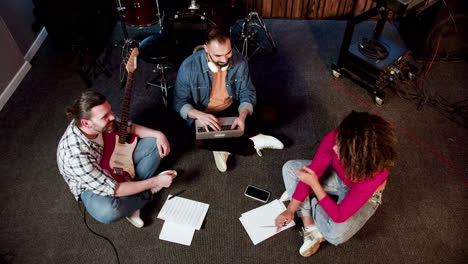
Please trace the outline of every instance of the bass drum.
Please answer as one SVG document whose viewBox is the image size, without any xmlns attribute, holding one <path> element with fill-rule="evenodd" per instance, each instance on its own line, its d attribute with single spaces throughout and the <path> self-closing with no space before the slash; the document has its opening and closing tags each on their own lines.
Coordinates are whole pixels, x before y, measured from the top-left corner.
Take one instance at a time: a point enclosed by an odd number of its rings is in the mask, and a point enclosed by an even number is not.
<svg viewBox="0 0 468 264">
<path fill-rule="evenodd" d="M 206 31 L 217 25 L 214 21 L 208 17 L 204 13 L 190 12 L 177 12 L 169 22 L 169 24 L 166 28 L 169 35 L 175 45 L 177 58 L 181 61 L 193 53 L 195 46 L 203 45 Z"/>
<path fill-rule="evenodd" d="M 147 27 L 152 25 L 158 22 L 159 20 L 158 8 L 159 6 L 158 0 L 117 0 L 119 7 L 123 8 L 123 15 L 124 21 L 127 25 L 135 27 Z"/>
</svg>

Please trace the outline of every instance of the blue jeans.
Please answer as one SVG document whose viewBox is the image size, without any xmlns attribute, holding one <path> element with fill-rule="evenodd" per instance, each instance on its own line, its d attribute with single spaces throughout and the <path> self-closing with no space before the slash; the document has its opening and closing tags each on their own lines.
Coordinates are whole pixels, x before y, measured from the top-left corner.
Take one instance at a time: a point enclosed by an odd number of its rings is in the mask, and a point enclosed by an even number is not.
<svg viewBox="0 0 468 264">
<path fill-rule="evenodd" d="M 358 232 L 375 212 L 381 203 L 382 191 L 375 193 L 361 209 L 343 223 L 335 223 L 318 203 L 317 198 L 313 197 L 311 200 L 308 196 L 300 205 L 296 212 L 299 217 L 308 216 L 312 217 L 320 232 L 329 243 L 336 245 L 341 244 L 347 241 Z M 336 196 L 338 197 L 337 204 L 341 203 L 350 189 L 346 186 L 333 169 L 328 168 L 320 179 L 322 186 L 327 194 Z M 284 164 L 282 170 L 283 178 L 287 192 L 291 198 L 295 190 L 299 180 L 292 170 L 298 170 L 310 164 L 311 160 L 290 160 Z"/>
<path fill-rule="evenodd" d="M 123 197 L 109 197 L 96 194 L 89 190 L 85 190 L 80 196 L 89 214 L 98 221 L 102 223 L 110 223 L 130 215 L 137 210 L 139 210 L 152 200 L 152 193 L 148 190 L 134 195 Z M 161 158 L 160 158 L 155 138 L 143 138 L 138 141 L 137 146 L 134 152 L 133 157 L 135 166 L 136 180 L 144 180 L 153 176 L 160 163 Z"/>
</svg>

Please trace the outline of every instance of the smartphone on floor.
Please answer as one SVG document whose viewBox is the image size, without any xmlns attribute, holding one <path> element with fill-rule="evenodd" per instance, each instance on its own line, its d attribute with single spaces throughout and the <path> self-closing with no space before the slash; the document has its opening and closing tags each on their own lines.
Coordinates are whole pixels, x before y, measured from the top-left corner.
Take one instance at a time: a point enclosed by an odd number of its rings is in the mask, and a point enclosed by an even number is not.
<svg viewBox="0 0 468 264">
<path fill-rule="evenodd" d="M 251 198 L 262 202 L 265 203 L 267 202 L 270 196 L 270 192 L 260 188 L 250 185 L 248 185 L 245 190 L 244 195 Z"/>
</svg>

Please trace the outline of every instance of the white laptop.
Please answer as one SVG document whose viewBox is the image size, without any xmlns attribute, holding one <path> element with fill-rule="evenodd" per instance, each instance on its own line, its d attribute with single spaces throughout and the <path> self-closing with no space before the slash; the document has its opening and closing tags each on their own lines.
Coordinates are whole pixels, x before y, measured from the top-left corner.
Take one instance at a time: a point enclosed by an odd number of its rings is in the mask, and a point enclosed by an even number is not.
<svg viewBox="0 0 468 264">
<path fill-rule="evenodd" d="M 244 130 L 236 129 L 232 129 L 231 131 L 231 126 L 237 117 L 225 117 L 223 118 L 219 118 L 221 129 L 220 131 L 212 131 L 209 127 L 209 131 L 206 131 L 204 127 L 200 124 L 199 120 L 195 120 L 195 128 L 196 138 L 197 140 L 223 138 L 238 137 L 242 136 L 244 134 Z"/>
</svg>

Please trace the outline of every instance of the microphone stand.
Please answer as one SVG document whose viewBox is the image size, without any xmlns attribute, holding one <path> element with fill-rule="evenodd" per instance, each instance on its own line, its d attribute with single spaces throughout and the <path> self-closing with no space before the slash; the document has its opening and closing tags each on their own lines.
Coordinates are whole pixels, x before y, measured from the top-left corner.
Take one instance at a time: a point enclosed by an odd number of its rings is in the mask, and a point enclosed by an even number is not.
<svg viewBox="0 0 468 264">
<path fill-rule="evenodd" d="M 268 42 L 271 47 L 273 53 L 277 53 L 277 48 L 275 43 L 262 18 L 259 13 L 255 11 L 256 7 L 256 1 L 254 1 L 254 8 L 245 18 L 245 20 L 242 25 L 241 34 L 240 38 L 242 43 L 241 53 L 243 54 L 245 58 L 249 60 L 251 58 L 261 49 L 265 49 L 267 48 L 258 41 L 258 32 L 259 32 L 256 28 L 262 30 Z M 249 47 L 253 47 L 254 49 L 253 51 L 249 51 Z"/>
<path fill-rule="evenodd" d="M 126 57 L 130 55 L 131 48 L 138 46 L 137 42 L 130 38 L 127 29 L 124 19 L 124 15 L 123 13 L 126 7 L 122 6 L 120 0 L 116 0 L 116 8 L 119 20 L 121 27 L 121 31 L 123 35 L 123 39 L 114 44 L 114 48 L 115 47 L 119 46 L 122 50 L 121 54 L 122 58 L 122 62 L 120 66 L 119 72 L 120 88 L 123 89 L 126 83 L 126 74 L 124 62 Z"/>
</svg>

